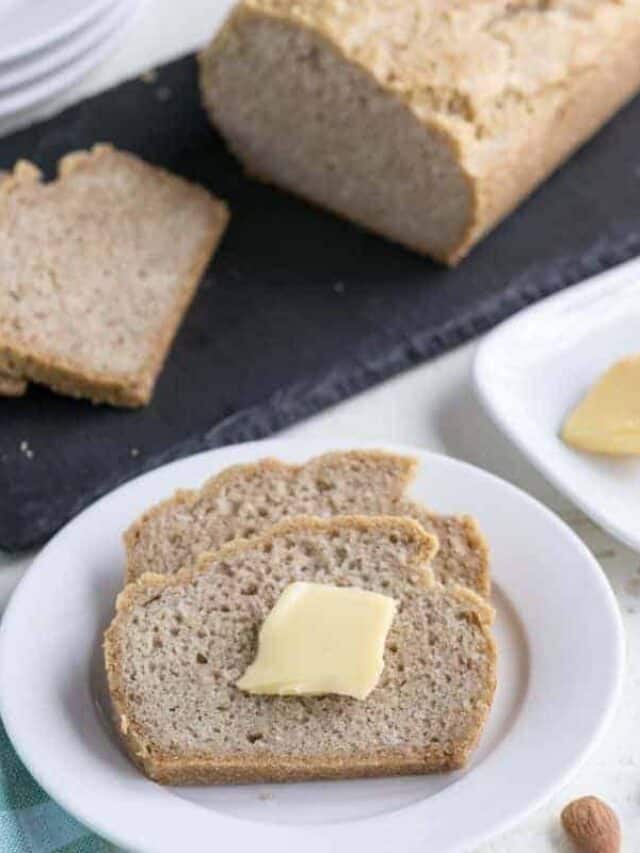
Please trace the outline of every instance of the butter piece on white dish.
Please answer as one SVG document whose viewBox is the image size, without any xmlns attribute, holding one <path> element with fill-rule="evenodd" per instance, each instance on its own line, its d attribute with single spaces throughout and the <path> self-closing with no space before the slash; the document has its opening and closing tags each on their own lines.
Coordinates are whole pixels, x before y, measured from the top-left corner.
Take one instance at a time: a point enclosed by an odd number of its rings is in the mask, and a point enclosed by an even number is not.
<svg viewBox="0 0 640 853">
<path fill-rule="evenodd" d="M 640 354 L 617 362 L 604 373 L 566 420 L 562 432 L 562 438 L 568 444 L 580 450 L 611 455 L 640 454 Z"/>
<path fill-rule="evenodd" d="M 239 688 L 250 693 L 284 695 L 340 694 L 364 700 L 377 684 L 384 666 L 384 645 L 395 614 L 396 602 L 390 597 L 356 588 L 295 581 L 287 586 L 263 623 L 259 636 L 257 657 L 236 684 Z"/>
</svg>

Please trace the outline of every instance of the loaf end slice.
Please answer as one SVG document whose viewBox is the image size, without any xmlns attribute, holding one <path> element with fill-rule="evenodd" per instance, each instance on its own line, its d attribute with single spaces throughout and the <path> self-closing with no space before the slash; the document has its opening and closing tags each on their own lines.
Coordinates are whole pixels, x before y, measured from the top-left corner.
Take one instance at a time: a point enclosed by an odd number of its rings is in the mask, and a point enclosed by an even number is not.
<svg viewBox="0 0 640 853">
<path fill-rule="evenodd" d="M 60 161 L 57 179 L 45 184 L 34 165 L 21 161 L 0 184 L 0 363 L 9 360 L 22 378 L 45 384 L 62 393 L 123 406 L 141 406 L 148 402 L 174 336 L 195 291 L 201 275 L 225 229 L 228 218 L 227 207 L 202 188 L 107 145 L 97 145 L 92 151 L 71 153 Z"/>
<path fill-rule="evenodd" d="M 285 517 L 301 515 L 330 516 L 345 514 L 373 515 L 384 514 L 408 516 L 417 520 L 440 540 L 440 549 L 434 563 L 438 581 L 462 583 L 482 595 L 488 595 L 490 584 L 488 548 L 476 523 L 468 517 L 439 515 L 404 497 L 418 464 L 414 458 L 386 452 L 365 450 L 331 452 L 312 459 L 304 465 L 291 465 L 272 459 L 229 468 L 207 482 L 201 490 L 179 492 L 172 498 L 150 509 L 128 529 L 124 537 L 127 557 L 126 578 L 130 582 L 145 572 L 171 573 L 192 562 L 203 551 L 215 550 L 231 539 L 253 537 Z"/>
<path fill-rule="evenodd" d="M 289 518 L 257 538 L 229 543 L 216 553 L 201 555 L 196 565 L 169 576 L 147 574 L 121 592 L 115 617 L 105 636 L 105 660 L 116 726 L 130 756 L 150 778 L 167 784 L 274 781 L 422 773 L 463 767 L 477 741 L 492 702 L 496 675 L 496 651 L 490 628 L 493 612 L 483 600 L 469 590 L 435 584 L 429 566 L 435 542 L 415 521 L 391 517 L 343 517 L 331 519 Z M 355 586 L 392 596 L 399 606 L 387 639 L 384 670 L 379 684 L 364 702 L 335 695 L 312 697 L 255 696 L 239 691 L 234 684 L 255 656 L 258 628 L 284 588 L 295 580 Z"/>
<path fill-rule="evenodd" d="M 636 0 L 560 0 L 542 3 L 426 3 L 422 0 L 329 2 L 313 0 L 242 0 L 201 58 L 202 100 L 212 120 L 250 174 L 280 186 L 406 246 L 450 264 L 456 263 L 487 233 L 640 88 L 640 3 Z"/>
</svg>

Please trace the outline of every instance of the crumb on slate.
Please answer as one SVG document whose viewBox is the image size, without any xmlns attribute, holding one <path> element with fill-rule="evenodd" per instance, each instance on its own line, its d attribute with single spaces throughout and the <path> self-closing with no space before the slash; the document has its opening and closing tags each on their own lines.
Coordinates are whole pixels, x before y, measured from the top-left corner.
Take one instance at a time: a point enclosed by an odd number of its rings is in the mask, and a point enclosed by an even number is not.
<svg viewBox="0 0 640 853">
<path fill-rule="evenodd" d="M 130 456 L 134 458 L 138 456 L 140 452 L 139 448 L 134 447 L 130 449 Z"/>
<path fill-rule="evenodd" d="M 19 448 L 21 453 L 28 459 L 32 459 L 34 456 L 34 452 L 30 447 L 28 441 L 24 440 L 20 442 Z"/>
<path fill-rule="evenodd" d="M 172 97 L 172 92 L 170 88 L 166 86 L 160 86 L 156 91 L 156 96 L 159 101 L 164 102 L 168 101 Z"/>
<path fill-rule="evenodd" d="M 151 68 L 141 74 L 140 78 L 144 83 L 152 84 L 156 82 L 158 77 L 158 73 L 155 68 Z"/>
</svg>

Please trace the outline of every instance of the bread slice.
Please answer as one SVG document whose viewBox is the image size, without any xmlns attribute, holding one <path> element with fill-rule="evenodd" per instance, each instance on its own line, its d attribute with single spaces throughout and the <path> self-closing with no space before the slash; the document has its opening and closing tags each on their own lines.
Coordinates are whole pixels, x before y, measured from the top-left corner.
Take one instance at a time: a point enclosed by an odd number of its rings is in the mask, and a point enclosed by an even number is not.
<svg viewBox="0 0 640 853">
<path fill-rule="evenodd" d="M 488 547 L 476 521 L 469 516 L 439 515 L 403 496 L 414 475 L 418 462 L 410 457 L 379 451 L 349 451 L 324 454 L 302 465 L 289 465 L 275 459 L 264 459 L 254 464 L 232 466 L 208 481 L 200 490 L 182 491 L 144 513 L 125 533 L 126 560 L 126 580 L 131 582 L 145 572 L 171 573 L 192 562 L 202 551 L 215 550 L 234 538 L 254 536 L 283 518 L 303 514 L 321 516 L 345 514 L 391 514 L 415 518 L 428 531 L 437 535 L 440 547 L 434 562 L 434 570 L 439 581 L 460 583 L 483 595 L 488 595 L 490 587 Z"/>
<path fill-rule="evenodd" d="M 416 522 L 394 517 L 344 517 L 331 519 L 289 518 L 257 538 L 232 542 L 216 553 L 201 555 L 196 565 L 171 576 L 147 574 L 120 593 L 115 617 L 105 636 L 105 661 L 116 726 L 132 759 L 151 779 L 168 784 L 269 781 L 422 773 L 463 767 L 478 739 L 492 701 L 496 677 L 496 651 L 490 628 L 494 612 L 482 599 L 467 589 L 436 584 L 428 565 L 436 543 Z M 335 695 L 308 697 L 251 696 L 233 686 L 255 656 L 258 628 L 284 588 L 295 579 L 358 587 L 392 596 L 399 604 L 386 644 L 385 667 L 379 684 L 364 702 Z"/>
<path fill-rule="evenodd" d="M 139 406 L 148 402 L 170 344 L 195 291 L 199 279 L 227 224 L 227 207 L 203 189 L 106 145 L 98 145 L 90 152 L 75 152 L 60 160 L 58 179 L 44 184 L 36 167 L 21 160 L 0 185 L 0 361 L 10 359 L 21 377 L 46 384 L 60 392 L 116 405 Z"/>
<path fill-rule="evenodd" d="M 250 174 L 291 191 L 391 239 L 452 265 L 640 89 L 640 0 L 590 0 L 447 2 L 368 0 L 242 0 L 201 58 L 202 98 L 212 120 Z"/>
</svg>

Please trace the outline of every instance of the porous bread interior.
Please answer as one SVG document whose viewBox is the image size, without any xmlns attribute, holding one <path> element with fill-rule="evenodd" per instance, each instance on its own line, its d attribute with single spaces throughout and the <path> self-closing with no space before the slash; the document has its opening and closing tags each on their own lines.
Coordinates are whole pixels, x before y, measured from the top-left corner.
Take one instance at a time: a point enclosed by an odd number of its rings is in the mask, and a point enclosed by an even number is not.
<svg viewBox="0 0 640 853">
<path fill-rule="evenodd" d="M 490 588 L 488 547 L 475 520 L 468 516 L 440 515 L 405 497 L 404 493 L 415 473 L 416 459 L 382 451 L 336 451 L 313 458 L 303 465 L 290 465 L 274 459 L 265 459 L 255 464 L 232 466 L 207 482 L 201 490 L 180 492 L 149 510 L 129 528 L 125 535 L 127 558 L 127 581 L 133 580 L 145 572 L 171 573 L 192 562 L 202 551 L 215 550 L 234 538 L 254 536 L 285 517 L 299 515 L 328 516 L 342 514 L 374 515 L 379 513 L 412 517 L 438 537 L 440 548 L 433 562 L 437 580 L 462 584 L 485 596 Z"/>
<path fill-rule="evenodd" d="M 436 585 L 427 566 L 434 542 L 417 524 L 403 518 L 352 518 L 287 520 L 255 540 L 234 542 L 215 554 L 202 555 L 196 568 L 168 577 L 147 574 L 120 595 L 117 616 L 106 634 L 106 662 L 118 726 L 133 756 L 151 777 L 166 781 L 211 781 L 289 778 L 395 772 L 420 772 L 462 765 L 476 741 L 492 700 L 495 681 L 495 648 L 488 628 L 492 610 L 470 591 Z M 365 702 L 334 696 L 310 697 L 269 697 L 247 695 L 233 686 L 255 654 L 258 628 L 286 585 L 296 579 L 364 588 L 394 597 L 399 607 L 387 639 L 384 671 L 379 685 Z"/>
</svg>

